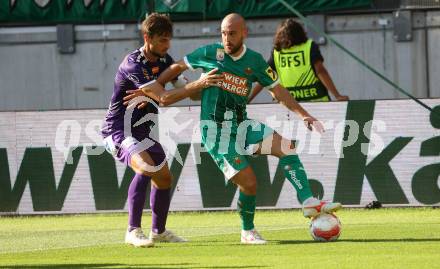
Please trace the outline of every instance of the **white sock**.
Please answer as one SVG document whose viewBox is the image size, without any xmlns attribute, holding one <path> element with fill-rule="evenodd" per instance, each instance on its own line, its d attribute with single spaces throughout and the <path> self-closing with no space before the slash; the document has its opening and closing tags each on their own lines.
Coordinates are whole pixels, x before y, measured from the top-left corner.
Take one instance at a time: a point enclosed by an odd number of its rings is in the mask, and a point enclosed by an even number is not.
<svg viewBox="0 0 440 269">
<path fill-rule="evenodd" d="M 319 205 L 320 201 L 320 200 L 314 197 L 310 197 L 308 198 L 303 202 L 303 206 L 310 206 Z"/>
</svg>

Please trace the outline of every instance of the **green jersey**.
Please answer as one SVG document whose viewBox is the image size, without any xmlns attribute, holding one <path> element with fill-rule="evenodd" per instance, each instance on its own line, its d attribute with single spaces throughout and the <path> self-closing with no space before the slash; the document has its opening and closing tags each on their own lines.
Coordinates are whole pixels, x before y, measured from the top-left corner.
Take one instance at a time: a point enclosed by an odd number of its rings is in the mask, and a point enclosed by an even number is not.
<svg viewBox="0 0 440 269">
<path fill-rule="evenodd" d="M 226 54 L 221 43 L 217 43 L 198 48 L 183 59 L 190 69 L 202 68 L 205 74 L 215 68 L 218 68 L 218 73 L 224 74 L 225 78 L 217 87 L 210 87 L 202 91 L 201 106 L 201 120 L 213 120 L 218 123 L 228 120 L 232 120 L 235 125 L 247 119 L 246 106 L 253 82 L 258 82 L 265 87 L 273 87 L 279 82 L 276 74 L 266 62 L 260 54 L 243 46 L 244 48 L 242 54 L 236 57 Z"/>
<path fill-rule="evenodd" d="M 210 87 L 202 91 L 201 108 L 201 131 L 202 141 L 207 150 L 224 174 L 229 179 L 249 165 L 245 154 L 242 150 L 260 142 L 266 137 L 273 133 L 272 129 L 256 121 L 248 120 L 246 112 L 246 106 L 253 82 L 257 82 L 266 87 L 272 87 L 279 83 L 276 74 L 266 62 L 260 54 L 245 47 L 241 55 L 234 57 L 226 54 L 222 44 L 218 43 L 199 48 L 183 58 L 186 64 L 191 69 L 201 68 L 206 73 L 217 67 L 219 73 L 224 74 L 224 80 L 214 87 Z M 216 124 L 213 130 L 206 122 Z M 245 128 L 239 128 L 239 124 L 244 124 Z M 250 129 L 249 124 L 257 128 Z"/>
</svg>

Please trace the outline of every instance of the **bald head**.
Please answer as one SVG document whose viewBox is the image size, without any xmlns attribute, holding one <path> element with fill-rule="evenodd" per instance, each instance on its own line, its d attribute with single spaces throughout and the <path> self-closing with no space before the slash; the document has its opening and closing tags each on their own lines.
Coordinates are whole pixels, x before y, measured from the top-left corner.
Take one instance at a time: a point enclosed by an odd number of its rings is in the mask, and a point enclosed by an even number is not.
<svg viewBox="0 0 440 269">
<path fill-rule="evenodd" d="M 237 56 L 242 52 L 244 39 L 247 37 L 247 30 L 244 18 L 240 15 L 236 13 L 231 13 L 222 20 L 221 27 L 222 40 L 224 48 L 226 53 L 233 56 Z"/>
<path fill-rule="evenodd" d="M 239 27 L 244 29 L 246 27 L 244 18 L 241 15 L 237 13 L 231 13 L 224 17 L 224 18 L 222 21 L 221 27 L 229 25 L 234 25 L 239 26 Z"/>
</svg>

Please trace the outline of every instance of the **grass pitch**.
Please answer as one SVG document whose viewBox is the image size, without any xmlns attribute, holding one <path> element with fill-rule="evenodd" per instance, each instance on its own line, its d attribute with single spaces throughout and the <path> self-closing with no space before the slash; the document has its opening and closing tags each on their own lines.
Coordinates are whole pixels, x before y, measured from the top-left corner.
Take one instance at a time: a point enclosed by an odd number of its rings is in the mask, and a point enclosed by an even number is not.
<svg viewBox="0 0 440 269">
<path fill-rule="evenodd" d="M 0 217 L 0 268 L 48 269 L 61 268 L 86 268 L 99 269 L 122 268 L 323 268 L 440 268 L 440 209 L 424 208 L 407 208 L 403 209 L 381 209 L 377 210 L 347 209 L 337 212 L 343 226 L 341 237 L 337 242 L 327 243 L 319 243 L 312 241 L 308 231 L 308 220 L 303 218 L 299 210 L 280 211 L 257 211 L 256 218 L 257 229 L 270 244 L 258 246 L 239 245 L 240 220 L 236 212 L 184 213 L 173 213 L 169 215 L 168 228 L 192 241 L 187 243 L 159 243 L 153 248 L 134 248 L 123 244 L 127 218 L 127 214 L 112 214 L 65 216 L 25 217 Z M 150 226 L 150 214 L 146 213 L 143 220 L 145 228 Z"/>
</svg>

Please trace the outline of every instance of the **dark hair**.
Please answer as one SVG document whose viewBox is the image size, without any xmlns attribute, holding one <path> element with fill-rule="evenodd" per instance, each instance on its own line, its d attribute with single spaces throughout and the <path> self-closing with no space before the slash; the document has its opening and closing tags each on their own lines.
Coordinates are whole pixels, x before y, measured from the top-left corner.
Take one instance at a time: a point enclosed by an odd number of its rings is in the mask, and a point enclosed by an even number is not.
<svg viewBox="0 0 440 269">
<path fill-rule="evenodd" d="M 142 23 L 142 28 L 141 26 L 142 32 L 143 34 L 147 34 L 149 37 L 153 37 L 155 35 L 161 36 L 164 35 L 172 35 L 173 29 L 172 23 L 168 15 L 156 13 L 151 13 Z"/>
<path fill-rule="evenodd" d="M 274 37 L 274 49 L 278 51 L 297 45 L 301 44 L 307 41 L 307 36 L 303 27 L 300 23 L 293 19 L 290 18 L 283 21 L 278 27 L 276 33 Z"/>
</svg>

